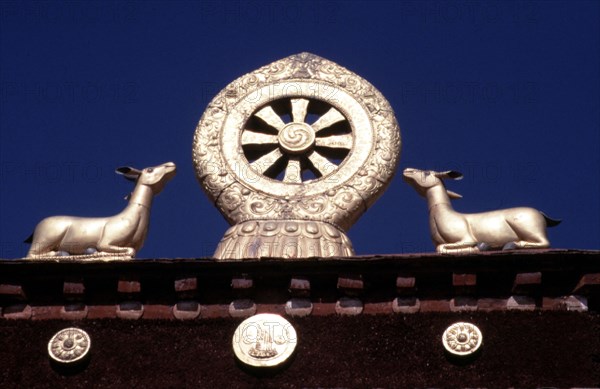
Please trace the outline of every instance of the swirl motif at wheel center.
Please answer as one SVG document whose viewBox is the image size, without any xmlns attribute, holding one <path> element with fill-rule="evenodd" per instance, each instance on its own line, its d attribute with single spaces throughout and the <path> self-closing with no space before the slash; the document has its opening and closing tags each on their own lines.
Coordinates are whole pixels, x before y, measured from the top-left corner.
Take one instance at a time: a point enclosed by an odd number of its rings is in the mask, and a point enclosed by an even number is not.
<svg viewBox="0 0 600 389">
<path fill-rule="evenodd" d="M 311 126 L 304 123 L 294 123 L 296 122 L 287 124 L 279 133 L 278 140 L 280 145 L 284 151 L 291 155 L 302 154 L 314 146 L 315 138 L 315 133 Z"/>
<path fill-rule="evenodd" d="M 284 98 L 272 102 L 256 111 L 247 122 L 241 136 L 241 144 L 251 168 L 257 173 L 285 183 L 300 183 L 323 177 L 335 171 L 351 150 L 354 142 L 351 127 L 347 119 L 339 110 L 327 103 L 315 99 L 299 98 Z M 285 118 L 292 119 L 287 124 Z"/>
</svg>

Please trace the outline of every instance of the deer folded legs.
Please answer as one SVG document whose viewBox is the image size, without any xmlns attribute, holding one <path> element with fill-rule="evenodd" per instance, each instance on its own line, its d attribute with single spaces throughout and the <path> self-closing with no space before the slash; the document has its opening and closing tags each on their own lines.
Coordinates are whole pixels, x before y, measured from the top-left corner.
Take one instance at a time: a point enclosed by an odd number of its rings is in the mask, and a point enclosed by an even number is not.
<svg viewBox="0 0 600 389">
<path fill-rule="evenodd" d="M 135 248 L 127 247 L 121 247 L 113 245 L 105 245 L 99 244 L 97 249 L 99 255 L 113 255 L 124 256 L 132 258 L 135 256 L 136 252 Z"/>
<path fill-rule="evenodd" d="M 541 239 L 537 242 L 527 241 L 522 240 L 520 241 L 508 242 L 503 246 L 502 250 L 524 249 L 535 248 L 547 248 L 550 246 L 550 242 L 546 239 Z"/>
<path fill-rule="evenodd" d="M 477 242 L 470 241 L 461 242 L 449 243 L 441 244 L 436 247 L 436 251 L 439 253 L 449 254 L 458 253 L 473 253 L 481 251 L 477 245 Z"/>
</svg>

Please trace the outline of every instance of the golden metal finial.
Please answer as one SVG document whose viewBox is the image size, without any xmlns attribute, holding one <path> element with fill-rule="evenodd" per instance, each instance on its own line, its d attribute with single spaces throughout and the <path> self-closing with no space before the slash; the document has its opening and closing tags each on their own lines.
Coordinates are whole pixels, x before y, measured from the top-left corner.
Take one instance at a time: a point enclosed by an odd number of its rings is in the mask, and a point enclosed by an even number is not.
<svg viewBox="0 0 600 389">
<path fill-rule="evenodd" d="M 354 252 L 345 233 L 385 190 L 395 172 L 400 150 L 399 128 L 389 103 L 370 83 L 346 69 L 330 61 L 307 52 L 282 59 L 243 76 L 231 83 L 212 100 L 200 121 L 195 133 L 193 152 L 196 175 L 203 189 L 232 226 L 226 233 L 213 256 L 220 259 L 275 257 L 351 256 Z"/>
</svg>

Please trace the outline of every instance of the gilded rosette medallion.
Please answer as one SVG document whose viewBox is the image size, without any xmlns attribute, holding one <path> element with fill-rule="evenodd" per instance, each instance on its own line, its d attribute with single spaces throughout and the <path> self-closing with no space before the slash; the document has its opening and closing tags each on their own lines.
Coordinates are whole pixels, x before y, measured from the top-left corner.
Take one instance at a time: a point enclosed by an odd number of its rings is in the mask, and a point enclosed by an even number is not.
<svg viewBox="0 0 600 389">
<path fill-rule="evenodd" d="M 473 354 L 479 349 L 482 344 L 482 334 L 478 327 L 470 323 L 462 322 L 457 322 L 448 327 L 443 334 L 442 339 L 443 344 L 446 350 L 451 354 L 459 356 L 464 356 Z"/>
<path fill-rule="evenodd" d="M 243 76 L 231 83 L 214 98 L 208 106 L 196 129 L 193 147 L 193 157 L 197 178 L 206 193 L 233 227 L 227 231 L 215 254 L 216 258 L 225 259 L 232 258 L 353 256 L 352 246 L 345 233 L 384 191 L 395 173 L 400 153 L 400 131 L 390 105 L 379 91 L 358 75 L 326 59 L 307 53 L 303 53 L 282 59 Z"/>
<path fill-rule="evenodd" d="M 78 328 L 65 328 L 54 335 L 50 340 L 48 344 L 48 351 L 49 355 L 53 360 L 62 364 L 67 364 L 76 362 L 81 360 L 86 356 L 90 349 L 91 345 L 91 341 L 89 335 L 84 331 Z"/>
<path fill-rule="evenodd" d="M 241 362 L 254 367 L 271 367 L 283 364 L 294 352 L 297 342 L 297 335 L 295 330 L 291 324 L 281 316 L 273 314 L 258 314 L 243 321 L 237 328 L 234 334 L 232 342 L 234 352 L 236 356 Z"/>
</svg>

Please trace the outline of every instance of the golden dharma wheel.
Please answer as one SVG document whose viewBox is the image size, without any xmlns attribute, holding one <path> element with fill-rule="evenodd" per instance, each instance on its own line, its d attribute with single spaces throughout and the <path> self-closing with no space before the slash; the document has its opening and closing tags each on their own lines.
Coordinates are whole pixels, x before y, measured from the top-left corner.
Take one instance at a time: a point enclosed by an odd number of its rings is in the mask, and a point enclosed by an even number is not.
<svg viewBox="0 0 600 389">
<path fill-rule="evenodd" d="M 308 53 L 302 53 L 275 62 L 243 76 L 228 85 L 209 104 L 196 129 L 193 148 L 194 164 L 198 180 L 206 193 L 233 227 L 227 231 L 214 256 L 221 259 L 269 256 L 290 257 L 329 256 L 347 256 L 353 254 L 352 246 L 345 233 L 360 216 L 384 191 L 395 173 L 400 151 L 400 133 L 392 109 L 380 92 L 364 79 L 335 63 Z"/>
</svg>

